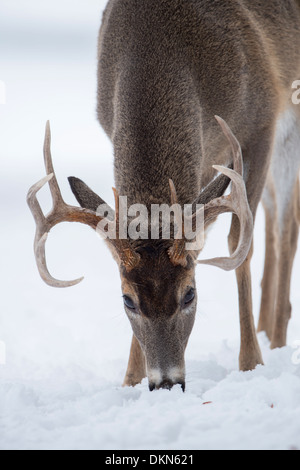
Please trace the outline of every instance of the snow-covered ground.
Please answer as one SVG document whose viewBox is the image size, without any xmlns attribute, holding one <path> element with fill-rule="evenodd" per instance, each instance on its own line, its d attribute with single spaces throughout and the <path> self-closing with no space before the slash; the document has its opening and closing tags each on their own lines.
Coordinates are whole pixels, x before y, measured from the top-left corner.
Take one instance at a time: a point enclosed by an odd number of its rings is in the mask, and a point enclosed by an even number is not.
<svg viewBox="0 0 300 470">
<path fill-rule="evenodd" d="M 34 223 L 25 201 L 27 189 L 44 175 L 42 152 L 44 126 L 47 119 L 52 122 L 54 163 L 65 200 L 74 203 L 66 178 L 70 175 L 80 176 L 112 205 L 112 148 L 96 120 L 96 41 L 104 0 L 55 0 L 46 3 L 35 0 L 1 0 L 0 78 L 6 85 L 6 105 L 0 104 L 0 200 L 1 224 L 0 364 L 3 359 L 3 345 L 6 345 L 6 365 L 0 365 L 0 449 L 300 449 L 300 348 L 294 349 L 300 338 L 300 261 L 298 252 L 293 279 L 292 296 L 294 312 L 289 331 L 289 347 L 271 352 L 265 335 L 259 337 L 266 365 L 248 373 L 238 372 L 239 328 L 235 276 L 209 267 L 198 267 L 197 279 L 199 300 L 197 320 L 187 350 L 187 389 L 184 395 L 179 388 L 149 393 L 146 380 L 134 389 L 123 389 L 121 385 L 126 368 L 132 331 L 123 311 L 118 270 L 105 246 L 90 229 L 77 225 L 63 224 L 52 231 L 47 248 L 48 263 L 52 273 L 59 278 L 70 279 L 85 275 L 85 281 L 77 287 L 66 290 L 55 290 L 45 286 L 38 276 L 32 250 Z M 260 208 L 256 229 L 256 249 L 253 264 L 254 302 L 256 321 L 258 317 L 264 250 L 264 220 Z M 229 221 L 224 216 L 211 233 L 204 256 L 214 256 L 226 252 L 226 238 Z M 50 205 L 49 192 L 45 188 L 40 199 L 46 211 Z"/>
</svg>

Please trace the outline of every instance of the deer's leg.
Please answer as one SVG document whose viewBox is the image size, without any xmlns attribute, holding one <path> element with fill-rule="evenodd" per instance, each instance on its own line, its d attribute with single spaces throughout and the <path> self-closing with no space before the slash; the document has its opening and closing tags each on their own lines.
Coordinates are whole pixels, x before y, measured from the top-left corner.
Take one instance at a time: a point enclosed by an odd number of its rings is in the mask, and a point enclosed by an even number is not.
<svg viewBox="0 0 300 470">
<path fill-rule="evenodd" d="M 239 362 L 241 371 L 246 371 L 255 369 L 257 365 L 263 364 L 262 354 L 258 343 L 253 315 L 251 270 L 250 268 L 253 252 L 253 244 L 248 256 L 242 266 L 236 270 L 236 275 L 238 287 L 241 340 L 241 345 Z M 274 129 L 270 127 L 268 130 L 257 136 L 257 140 L 251 143 L 248 149 L 243 151 L 245 166 L 245 175 L 248 199 L 250 208 L 255 219 L 258 205 L 260 201 L 265 184 L 270 164 L 271 151 L 274 133 Z M 229 247 L 231 254 L 236 248 L 239 237 L 239 221 L 234 214 L 231 229 L 229 236 Z"/>
<path fill-rule="evenodd" d="M 123 386 L 134 386 L 142 382 L 142 380 L 147 376 L 146 371 L 145 358 L 139 343 L 133 334 L 131 346 L 130 354 L 127 371 L 124 381 Z"/>
<path fill-rule="evenodd" d="M 271 342 L 272 339 L 272 335 L 274 320 L 278 281 L 277 279 L 278 273 L 278 258 L 279 254 L 278 235 L 278 229 L 277 210 L 275 186 L 271 178 L 270 177 L 263 195 L 263 202 L 266 218 L 266 249 L 264 273 L 262 283 L 262 296 L 258 331 L 265 331 Z"/>
<path fill-rule="evenodd" d="M 292 270 L 297 247 L 299 233 L 298 210 L 299 184 L 297 180 L 290 202 L 284 209 L 284 213 L 280 215 L 279 236 L 280 244 L 278 267 L 278 275 L 277 296 L 276 300 L 274 324 L 271 346 L 272 349 L 283 347 L 286 345 L 288 323 L 291 317 L 292 308 L 290 301 L 290 293 Z"/>
<path fill-rule="evenodd" d="M 273 221 L 274 227 L 276 224 L 276 232 L 273 237 L 277 239 L 277 252 L 273 262 L 273 268 L 277 276 L 273 273 L 265 282 L 265 292 L 269 291 L 269 296 L 274 295 L 274 308 L 271 348 L 282 347 L 286 345 L 286 340 L 288 323 L 291 316 L 290 290 L 292 270 L 297 247 L 299 231 L 299 182 L 300 152 L 300 118 L 296 113 L 296 109 L 292 108 L 283 113 L 277 124 L 276 135 L 268 182 L 268 189 L 272 191 L 272 200 L 276 209 L 276 214 Z M 272 269 L 272 261 L 268 260 L 266 269 Z M 277 279 L 277 283 L 273 282 Z M 271 286 L 271 282 L 275 283 Z"/>
<path fill-rule="evenodd" d="M 277 213 L 278 261 L 278 273 L 277 292 L 271 346 L 273 348 L 282 347 L 286 345 L 287 330 L 289 320 L 291 316 L 290 291 L 291 278 L 294 259 L 296 253 L 299 231 L 299 178 L 300 156 L 300 118 L 296 113 L 296 109 L 292 108 L 282 115 L 277 127 L 277 135 L 274 148 L 270 173 L 274 183 L 276 197 Z"/>
<path fill-rule="evenodd" d="M 253 245 L 245 262 L 240 268 L 236 270 L 236 275 L 238 287 L 240 320 L 241 338 L 241 345 L 239 361 L 240 370 L 245 371 L 254 370 L 258 364 L 263 364 L 263 360 L 257 338 L 252 309 L 252 289 L 250 265 L 253 253 Z M 229 239 L 229 246 L 232 253 L 235 249 L 239 234 L 239 221 L 234 215 Z"/>
</svg>

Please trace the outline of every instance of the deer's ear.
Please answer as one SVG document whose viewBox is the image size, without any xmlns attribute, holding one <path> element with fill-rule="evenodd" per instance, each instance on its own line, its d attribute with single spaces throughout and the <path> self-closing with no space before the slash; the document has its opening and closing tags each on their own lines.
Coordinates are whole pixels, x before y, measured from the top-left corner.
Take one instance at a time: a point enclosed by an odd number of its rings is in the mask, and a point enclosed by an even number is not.
<svg viewBox="0 0 300 470">
<path fill-rule="evenodd" d="M 199 196 L 194 203 L 194 205 L 198 204 L 199 205 L 203 204 L 203 205 L 207 204 L 213 200 L 223 196 L 228 187 L 231 182 L 230 178 L 223 174 L 221 174 L 211 182 L 209 184 L 202 192 Z M 233 169 L 233 163 L 228 166 L 229 169 Z"/>
<path fill-rule="evenodd" d="M 72 191 L 77 200 L 81 207 L 96 212 L 99 206 L 106 203 L 102 199 L 87 186 L 84 182 L 77 178 L 73 177 L 69 177 L 68 180 Z"/>
</svg>

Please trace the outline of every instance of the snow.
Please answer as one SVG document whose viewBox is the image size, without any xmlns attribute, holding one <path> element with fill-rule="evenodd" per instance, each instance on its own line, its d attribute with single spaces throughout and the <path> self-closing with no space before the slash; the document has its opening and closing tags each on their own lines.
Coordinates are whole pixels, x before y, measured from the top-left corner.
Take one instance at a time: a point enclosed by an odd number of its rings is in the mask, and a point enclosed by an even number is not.
<svg viewBox="0 0 300 470">
<path fill-rule="evenodd" d="M 0 256 L 2 269 L 0 275 L 0 449 L 300 449 L 300 304 L 299 280 L 300 274 L 299 251 L 295 264 L 292 289 L 293 317 L 289 327 L 288 348 L 272 351 L 264 334 L 258 335 L 266 365 L 248 373 L 238 372 L 239 332 L 237 296 L 234 274 L 222 272 L 212 267 L 199 267 L 197 273 L 199 296 L 197 319 L 187 350 L 187 391 L 183 394 L 179 386 L 170 391 L 164 390 L 149 393 L 147 379 L 134 389 L 121 387 L 127 364 L 131 335 L 130 326 L 123 310 L 118 269 L 103 243 L 90 229 L 77 225 L 63 224 L 52 231 L 47 244 L 48 265 L 52 275 L 62 279 L 71 279 L 86 275 L 83 283 L 71 289 L 57 290 L 47 287 L 39 278 L 33 256 L 34 223 L 25 201 L 28 188 L 44 175 L 42 149 L 45 121 L 50 118 L 53 135 L 52 153 L 60 185 L 66 202 L 75 203 L 67 182 L 67 175 L 79 176 L 112 205 L 113 199 L 112 147 L 96 121 L 96 38 L 105 1 L 73 1 L 70 16 L 68 0 L 53 0 L 47 7 L 47 15 L 36 0 L 24 1 L 2 0 L 3 13 L 0 19 L 0 29 L 5 40 L 0 45 L 0 80 L 6 84 L 6 104 L 0 104 L 1 154 L 0 192 L 1 232 Z M 258 318 L 264 250 L 264 216 L 260 207 L 255 234 L 255 254 L 253 262 L 254 306 L 256 323 Z M 226 253 L 226 236 L 230 221 L 224 215 L 210 234 L 204 257 L 213 257 Z M 44 209 L 50 208 L 49 191 L 45 188 L 39 196 Z"/>
</svg>

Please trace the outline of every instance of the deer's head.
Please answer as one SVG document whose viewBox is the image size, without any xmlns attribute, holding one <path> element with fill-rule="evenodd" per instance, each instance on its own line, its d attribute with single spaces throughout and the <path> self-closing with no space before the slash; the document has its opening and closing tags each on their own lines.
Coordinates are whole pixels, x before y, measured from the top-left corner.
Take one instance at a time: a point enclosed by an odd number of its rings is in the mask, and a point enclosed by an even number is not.
<svg viewBox="0 0 300 470">
<path fill-rule="evenodd" d="M 243 163 L 240 145 L 225 122 L 220 118 L 216 118 L 231 145 L 233 157 L 233 168 L 214 167 L 222 174 L 206 188 L 195 202 L 201 206 L 191 216 L 191 226 L 201 212 L 206 229 L 221 213 L 230 212 L 237 214 L 240 221 L 240 240 L 237 248 L 230 258 L 220 258 L 204 261 L 197 261 L 201 249 L 187 249 L 186 228 L 184 222 L 182 228 L 182 237 L 173 237 L 168 240 L 148 240 L 140 243 L 127 237 L 120 237 L 119 198 L 115 189 L 115 212 L 106 205 L 107 211 L 99 215 L 98 208 L 104 206 L 104 201 L 82 182 L 76 178 L 69 179 L 72 190 L 81 207 L 71 207 L 63 201 L 54 172 L 50 150 L 50 127 L 47 123 L 44 151 L 47 176 L 31 188 L 28 194 L 28 203 L 35 219 L 37 226 L 35 242 L 35 254 L 40 275 L 47 284 L 54 287 L 67 287 L 75 285 L 83 279 L 68 281 L 58 281 L 51 276 L 46 266 L 45 253 L 45 245 L 48 233 L 52 227 L 63 221 L 83 223 L 99 231 L 106 225 L 115 227 L 115 237 L 109 239 L 105 231 L 106 242 L 119 266 L 124 300 L 124 307 L 135 335 L 145 356 L 150 389 L 159 388 L 170 388 L 175 384 L 180 384 L 185 389 L 185 369 L 184 354 L 194 323 L 197 305 L 197 296 L 195 278 L 195 268 L 197 263 L 214 265 L 229 271 L 236 269 L 243 263 L 247 256 L 251 245 L 253 232 L 253 219 L 248 203 L 243 176 Z M 37 192 L 48 182 L 53 200 L 53 209 L 47 217 L 44 216 L 36 198 Z M 170 180 L 171 203 L 178 206 L 175 187 Z M 232 190 L 230 196 L 216 195 L 216 191 L 223 194 L 230 181 L 232 182 Z M 177 227 L 183 222 L 178 219 L 178 212 L 174 211 L 173 225 Z M 108 211 L 113 215 L 110 219 L 106 219 Z"/>
</svg>

